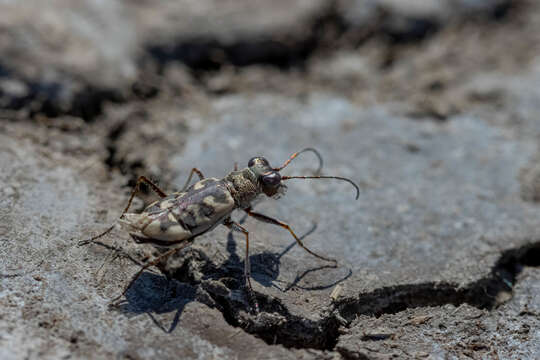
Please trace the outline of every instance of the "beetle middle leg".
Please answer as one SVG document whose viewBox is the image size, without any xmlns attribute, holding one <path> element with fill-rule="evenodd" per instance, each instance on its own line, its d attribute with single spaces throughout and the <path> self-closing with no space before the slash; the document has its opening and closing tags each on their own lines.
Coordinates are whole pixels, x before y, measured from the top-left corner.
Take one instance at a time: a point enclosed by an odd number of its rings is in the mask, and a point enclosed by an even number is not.
<svg viewBox="0 0 540 360">
<path fill-rule="evenodd" d="M 229 219 L 227 219 L 222 223 L 226 226 L 231 230 L 241 231 L 246 237 L 246 247 L 244 267 L 244 275 L 250 296 L 253 300 L 255 305 L 256 313 L 259 310 L 259 306 L 254 295 L 250 279 L 251 275 L 251 269 L 249 255 L 249 231 L 239 224 Z"/>
<path fill-rule="evenodd" d="M 148 262 L 135 274 L 133 276 L 120 295 L 115 298 L 111 301 L 111 305 L 114 306 L 116 302 L 123 296 L 124 296 L 134 282 L 140 277 L 144 270 L 152 266 L 156 265 L 163 260 L 167 259 L 170 256 L 183 249 L 192 243 L 193 239 L 189 239 L 184 243 L 177 247 L 171 249 L 160 255 L 153 260 Z"/>
<path fill-rule="evenodd" d="M 260 221 L 276 225 L 281 227 L 287 229 L 294 238 L 300 247 L 301 247 L 306 251 L 317 258 L 337 264 L 337 260 L 325 257 L 314 252 L 305 246 L 302 241 L 294 232 L 288 224 L 286 223 L 270 217 L 266 215 L 254 212 L 249 208 L 243 209 L 248 215 L 253 217 Z"/>
<path fill-rule="evenodd" d="M 195 173 L 199 176 L 200 180 L 204 180 L 204 176 L 200 170 L 196 168 L 192 168 L 192 169 L 185 184 L 182 188 L 181 191 L 185 191 L 187 188 L 192 178 L 194 173 Z"/>
<path fill-rule="evenodd" d="M 162 198 L 167 196 L 160 188 L 147 178 L 144 176 L 140 176 L 137 181 L 132 191 L 126 207 L 122 213 L 120 218 L 126 214 L 130 207 L 132 203 L 134 197 L 140 189 L 140 184 L 144 183 L 147 185 Z M 80 241 L 77 246 L 82 246 L 90 243 L 94 243 L 98 239 L 104 236 L 114 229 L 115 225 L 116 224 L 112 224 L 108 229 L 101 233 L 89 239 Z"/>
</svg>

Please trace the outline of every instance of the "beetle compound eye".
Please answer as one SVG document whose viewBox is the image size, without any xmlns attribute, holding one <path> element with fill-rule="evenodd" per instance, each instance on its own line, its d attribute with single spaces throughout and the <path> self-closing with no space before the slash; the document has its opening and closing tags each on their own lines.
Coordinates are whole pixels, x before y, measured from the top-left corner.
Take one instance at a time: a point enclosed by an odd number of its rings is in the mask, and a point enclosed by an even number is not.
<svg viewBox="0 0 540 360">
<path fill-rule="evenodd" d="M 265 186 L 275 187 L 276 186 L 280 184 L 281 180 L 281 175 L 277 172 L 274 171 L 262 176 L 262 181 Z"/>
<path fill-rule="evenodd" d="M 248 163 L 248 167 L 251 167 L 258 163 L 264 165 L 268 166 L 269 164 L 267 160 L 263 157 L 254 157 L 250 159 Z"/>
</svg>

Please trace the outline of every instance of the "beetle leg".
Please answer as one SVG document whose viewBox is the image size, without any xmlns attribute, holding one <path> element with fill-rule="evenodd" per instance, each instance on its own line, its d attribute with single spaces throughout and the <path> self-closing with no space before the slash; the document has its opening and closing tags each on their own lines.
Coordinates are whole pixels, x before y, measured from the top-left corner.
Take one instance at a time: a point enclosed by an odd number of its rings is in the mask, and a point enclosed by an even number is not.
<svg viewBox="0 0 540 360">
<path fill-rule="evenodd" d="M 193 174 L 193 173 L 197 173 L 198 177 L 199 175 L 200 180 L 204 180 L 204 176 L 200 170 L 196 168 L 192 168 L 187 180 L 181 191 L 185 191 L 187 188 L 192 178 Z"/>
<path fill-rule="evenodd" d="M 133 188 L 132 192 L 128 201 L 128 203 L 121 216 L 119 217 L 122 217 L 128 211 L 134 197 L 140 189 L 140 185 L 141 183 L 145 183 L 147 185 L 162 198 L 166 197 L 167 196 L 160 188 L 147 178 L 144 176 L 139 176 L 139 177 L 134 188 Z"/>
<path fill-rule="evenodd" d="M 260 221 L 272 224 L 279 226 L 288 230 L 294 238 L 298 244 L 300 246 L 309 253 L 314 256 L 320 259 L 331 262 L 338 263 L 335 259 L 328 258 L 320 255 L 312 251 L 304 245 L 300 238 L 297 236 L 287 223 L 277 220 L 263 214 L 251 211 L 251 208 L 247 208 L 243 210 L 249 215 L 253 217 Z"/>
<path fill-rule="evenodd" d="M 156 265 L 163 260 L 167 258 L 177 252 L 183 249 L 192 243 L 192 240 L 188 240 L 183 244 L 176 248 L 171 249 L 157 257 L 154 260 L 150 261 L 143 266 L 141 268 L 131 279 L 122 292 L 122 293 L 111 301 L 110 305 L 113 306 L 118 305 L 114 303 L 119 300 L 123 296 L 124 296 L 134 282 L 140 277 L 144 270 L 152 266 Z"/>
<path fill-rule="evenodd" d="M 162 198 L 167 196 L 160 188 L 147 178 L 144 176 L 140 176 L 137 181 L 132 191 L 126 207 L 122 213 L 120 217 L 121 218 L 126 214 L 130 207 L 133 199 L 136 194 L 140 189 L 140 184 L 144 183 L 147 185 Z M 103 232 L 89 239 L 80 241 L 77 246 L 82 246 L 91 243 L 107 234 L 114 229 L 115 225 L 114 223 L 113 225 Z"/>
<path fill-rule="evenodd" d="M 246 247 L 244 267 L 244 275 L 250 296 L 254 302 L 256 311 L 257 313 L 259 310 L 259 306 L 254 295 L 250 279 L 251 275 L 251 269 L 249 257 L 249 232 L 242 226 L 236 222 L 229 219 L 227 219 L 222 223 L 226 226 L 231 230 L 241 231 L 246 237 Z"/>
</svg>

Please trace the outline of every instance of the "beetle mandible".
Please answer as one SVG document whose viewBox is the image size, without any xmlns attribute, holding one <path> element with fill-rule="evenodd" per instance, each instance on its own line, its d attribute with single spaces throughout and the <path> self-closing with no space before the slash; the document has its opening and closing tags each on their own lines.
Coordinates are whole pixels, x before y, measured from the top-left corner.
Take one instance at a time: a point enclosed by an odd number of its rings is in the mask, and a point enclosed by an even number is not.
<svg viewBox="0 0 540 360">
<path fill-rule="evenodd" d="M 337 176 L 282 176 L 279 172 L 300 154 L 308 151 L 316 154 L 320 163 L 316 173 L 320 173 L 323 163 L 322 158 L 318 151 L 312 148 L 306 148 L 291 155 L 281 167 L 273 168 L 264 157 L 254 157 L 250 159 L 246 168 L 232 171 L 222 179 L 214 178 L 205 178 L 198 168 L 192 169 L 184 187 L 181 191 L 166 195 L 159 187 L 143 176 L 139 177 L 126 206 L 118 221 L 121 227 L 126 230 L 136 243 L 148 243 L 158 247 L 170 249 L 146 264 L 135 274 L 119 296 L 114 299 L 113 303 L 124 295 L 146 268 L 156 265 L 162 260 L 190 245 L 196 237 L 209 231 L 221 223 L 232 230 L 241 232 L 245 235 L 246 245 L 244 268 L 244 276 L 251 298 L 253 294 L 250 278 L 249 249 L 249 231 L 231 218 L 231 213 L 236 209 L 242 209 L 250 216 L 261 221 L 279 226 L 288 230 L 299 246 L 312 255 L 320 259 L 336 263 L 336 260 L 320 255 L 307 248 L 287 223 L 253 211 L 251 204 L 261 193 L 269 197 L 277 197 L 285 192 L 286 187 L 282 182 L 291 179 L 335 179 L 348 182 L 356 188 L 356 200 L 359 196 L 359 186 L 351 180 Z M 133 199 L 139 189 L 141 182 L 147 185 L 162 198 L 150 204 L 140 213 L 128 213 Z M 104 232 L 87 240 L 80 241 L 79 246 L 91 243 L 109 233 L 115 226 L 114 224 Z M 188 186 L 194 173 L 201 179 L 189 187 Z"/>
</svg>

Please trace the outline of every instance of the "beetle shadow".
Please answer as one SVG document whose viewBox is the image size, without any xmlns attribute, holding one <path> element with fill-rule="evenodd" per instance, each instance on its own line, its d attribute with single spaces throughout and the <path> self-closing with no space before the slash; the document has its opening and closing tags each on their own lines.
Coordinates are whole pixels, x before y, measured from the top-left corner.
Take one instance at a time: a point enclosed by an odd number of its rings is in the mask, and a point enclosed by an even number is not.
<svg viewBox="0 0 540 360">
<path fill-rule="evenodd" d="M 165 333 L 172 333 L 179 324 L 181 316 L 187 304 L 194 301 L 206 302 L 204 297 L 198 296 L 197 284 L 191 284 L 175 274 L 171 278 L 166 276 L 149 271 L 145 271 L 130 287 L 124 296 L 124 300 L 113 309 L 130 316 L 147 314 L 154 324 Z M 297 244 L 295 240 L 280 252 L 273 252 L 267 251 L 249 256 L 250 260 L 253 279 L 265 287 L 274 287 L 283 292 L 287 292 L 294 287 L 305 290 L 321 290 L 331 288 L 349 278 L 352 274 L 352 270 L 348 268 L 348 273 L 340 278 L 330 283 L 311 287 L 303 287 L 298 285 L 304 277 L 311 273 L 336 268 L 334 265 L 323 265 L 310 268 L 297 275 L 291 283 L 278 280 L 281 258 L 286 254 Z M 203 279 L 213 279 L 223 281 L 228 288 L 237 289 L 243 283 L 244 261 L 237 254 L 237 243 L 232 231 L 228 233 L 226 249 L 229 255 L 223 263 L 216 267 L 207 262 L 207 266 L 203 272 Z M 163 314 L 172 312 L 176 312 L 169 326 L 165 326 L 155 315 Z M 314 232 L 318 228 L 315 222 L 312 227 L 299 238 L 302 240 Z M 276 282 L 286 283 L 283 288 L 277 285 Z M 185 272 L 188 268 L 182 268 L 180 272 Z"/>
<path fill-rule="evenodd" d="M 143 314 L 147 314 L 154 324 L 165 333 L 172 333 L 179 323 L 182 312 L 187 304 L 197 299 L 197 290 L 192 286 L 151 272 L 145 271 L 131 286 L 124 296 L 124 300 L 112 308 L 128 316 L 135 316 Z M 163 314 L 172 312 L 176 312 L 168 328 L 157 319 L 154 314 Z"/>
<path fill-rule="evenodd" d="M 323 265 L 310 268 L 297 275 L 294 280 L 282 288 L 275 283 L 278 282 L 285 282 L 279 280 L 281 258 L 291 250 L 297 243 L 294 241 L 281 252 L 275 252 L 267 251 L 249 256 L 251 268 L 251 274 L 253 279 L 265 287 L 274 287 L 283 292 L 287 292 L 294 287 L 305 290 L 321 290 L 333 287 L 349 278 L 352 274 L 352 270 L 349 268 L 347 274 L 329 284 L 320 285 L 311 287 L 303 287 L 298 285 L 301 280 L 306 276 L 311 273 L 328 269 L 335 269 L 336 265 Z M 237 243 L 235 240 L 232 230 L 228 235 L 226 248 L 230 257 L 223 263 L 223 267 L 241 269 L 243 274 L 244 263 L 237 254 Z M 317 224 L 313 223 L 312 227 L 306 233 L 299 237 L 302 240 L 317 230 Z M 241 224 L 245 222 L 246 216 L 239 221 Z"/>
</svg>

